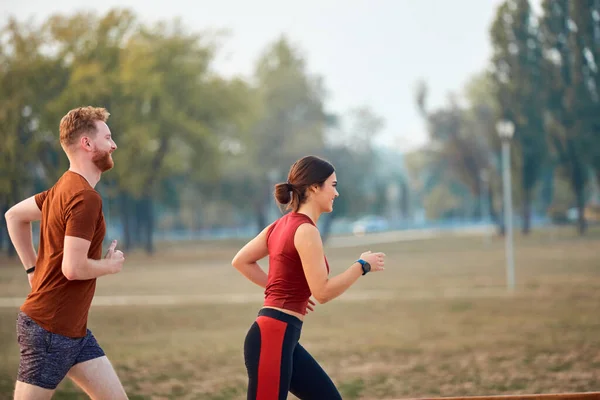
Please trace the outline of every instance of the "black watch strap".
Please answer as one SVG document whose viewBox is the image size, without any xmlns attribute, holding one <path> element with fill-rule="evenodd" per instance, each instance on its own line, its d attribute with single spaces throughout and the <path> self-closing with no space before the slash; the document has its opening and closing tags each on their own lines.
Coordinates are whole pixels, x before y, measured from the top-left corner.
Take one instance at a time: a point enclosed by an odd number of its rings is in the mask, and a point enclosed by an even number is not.
<svg viewBox="0 0 600 400">
<path fill-rule="evenodd" d="M 27 272 L 25 273 L 29 274 L 35 271 L 35 266 L 33 266 L 25 271 Z"/>
</svg>

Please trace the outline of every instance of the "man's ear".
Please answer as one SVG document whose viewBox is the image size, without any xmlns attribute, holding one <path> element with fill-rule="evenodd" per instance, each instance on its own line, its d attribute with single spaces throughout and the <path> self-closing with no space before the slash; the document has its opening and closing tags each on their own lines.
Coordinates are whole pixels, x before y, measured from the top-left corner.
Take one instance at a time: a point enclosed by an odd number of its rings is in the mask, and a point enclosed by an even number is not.
<svg viewBox="0 0 600 400">
<path fill-rule="evenodd" d="M 79 140 L 81 148 L 87 151 L 91 151 L 92 149 L 91 139 L 88 137 L 90 136 L 82 135 Z"/>
</svg>

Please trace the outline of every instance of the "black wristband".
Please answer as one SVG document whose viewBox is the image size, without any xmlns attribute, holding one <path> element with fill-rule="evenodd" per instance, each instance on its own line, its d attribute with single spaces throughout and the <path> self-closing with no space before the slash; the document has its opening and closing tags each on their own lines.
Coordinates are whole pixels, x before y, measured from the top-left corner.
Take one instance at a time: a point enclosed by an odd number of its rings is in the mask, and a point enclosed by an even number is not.
<svg viewBox="0 0 600 400">
<path fill-rule="evenodd" d="M 32 266 L 32 267 L 26 270 L 27 275 L 28 274 L 31 273 L 35 271 L 35 266 Z"/>
</svg>

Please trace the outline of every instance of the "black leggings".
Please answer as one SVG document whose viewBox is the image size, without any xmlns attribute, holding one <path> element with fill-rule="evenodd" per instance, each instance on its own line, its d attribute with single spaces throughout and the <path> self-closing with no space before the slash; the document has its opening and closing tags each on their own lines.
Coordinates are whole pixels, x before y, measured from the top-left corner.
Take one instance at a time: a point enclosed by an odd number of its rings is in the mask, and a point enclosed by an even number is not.
<svg viewBox="0 0 600 400">
<path fill-rule="evenodd" d="M 341 396 L 330 378 L 309 353 L 298 343 L 301 331 L 302 321 L 295 317 L 277 310 L 266 308 L 262 308 L 247 334 L 244 345 L 244 356 L 249 380 L 247 396 L 247 400 L 286 400 L 289 391 L 302 400 L 322 399 L 333 400 L 341 399 Z"/>
</svg>

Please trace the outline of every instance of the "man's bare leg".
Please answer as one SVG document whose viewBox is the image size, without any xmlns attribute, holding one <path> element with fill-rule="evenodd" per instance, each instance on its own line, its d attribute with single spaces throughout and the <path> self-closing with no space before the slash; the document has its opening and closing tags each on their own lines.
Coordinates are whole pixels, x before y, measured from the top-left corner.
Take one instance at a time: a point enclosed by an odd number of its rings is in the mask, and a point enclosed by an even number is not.
<svg viewBox="0 0 600 400">
<path fill-rule="evenodd" d="M 71 368 L 67 376 L 76 384 L 89 395 L 92 400 L 125 400 L 128 398 L 122 385 L 113 367 L 107 357 L 103 356 L 77 364 Z"/>
<path fill-rule="evenodd" d="M 14 400 L 47 400 L 51 399 L 53 395 L 55 390 L 46 389 L 33 385 L 19 381 L 17 381 L 15 387 Z"/>
</svg>

